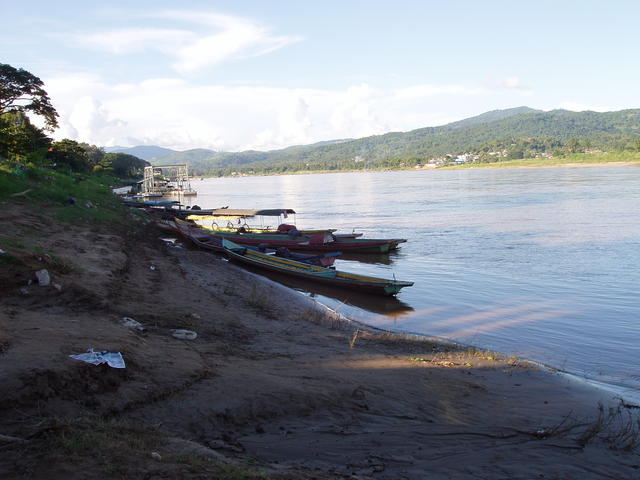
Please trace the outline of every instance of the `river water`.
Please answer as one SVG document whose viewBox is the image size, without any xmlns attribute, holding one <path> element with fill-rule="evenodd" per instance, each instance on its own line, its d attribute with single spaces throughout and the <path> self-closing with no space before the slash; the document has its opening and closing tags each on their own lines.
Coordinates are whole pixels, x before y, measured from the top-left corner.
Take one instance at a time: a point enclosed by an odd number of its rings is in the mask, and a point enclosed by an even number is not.
<svg viewBox="0 0 640 480">
<path fill-rule="evenodd" d="M 228 206 L 232 208 L 293 208 L 299 228 L 332 227 L 344 232 L 358 231 L 371 238 L 407 238 L 396 253 L 337 260 L 338 269 L 415 282 L 415 286 L 406 288 L 394 299 L 376 299 L 338 291 L 301 287 L 342 314 L 378 327 L 439 337 L 528 358 L 616 389 L 626 397 L 640 398 L 640 170 L 636 167 L 592 167 L 588 168 L 562 168 L 370 172 L 208 179 L 191 182 L 199 196 L 191 201 L 204 208 Z"/>
</svg>

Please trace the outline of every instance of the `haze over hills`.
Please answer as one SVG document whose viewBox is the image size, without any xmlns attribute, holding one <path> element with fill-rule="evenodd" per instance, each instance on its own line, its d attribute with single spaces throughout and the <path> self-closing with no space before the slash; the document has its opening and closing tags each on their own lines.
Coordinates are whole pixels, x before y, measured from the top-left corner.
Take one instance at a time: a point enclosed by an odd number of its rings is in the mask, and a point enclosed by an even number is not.
<svg viewBox="0 0 640 480">
<path fill-rule="evenodd" d="M 592 111 L 576 112 L 563 110 L 543 111 L 525 107 L 493 111 L 442 126 L 423 128 L 407 132 L 395 132 L 362 138 L 327 141 L 270 151 L 217 152 L 205 149 L 197 149 L 180 152 L 170 151 L 162 156 L 144 158 L 156 165 L 187 163 L 195 175 L 229 174 L 233 171 L 252 173 L 274 173 L 290 171 L 404 167 L 426 163 L 434 159 L 448 159 L 467 153 L 476 161 L 494 161 L 501 158 L 523 158 L 531 156 L 543 156 L 597 149 L 622 150 L 640 148 L 640 109 L 601 113 Z M 160 147 L 143 147 L 151 149 Z"/>
<path fill-rule="evenodd" d="M 147 161 L 165 156 L 177 152 L 174 150 L 158 146 L 148 145 L 140 145 L 142 146 L 128 147 L 122 147 L 118 146 L 110 147 L 106 147 L 105 150 L 108 153 L 123 153 L 135 156 L 139 158 Z"/>
</svg>

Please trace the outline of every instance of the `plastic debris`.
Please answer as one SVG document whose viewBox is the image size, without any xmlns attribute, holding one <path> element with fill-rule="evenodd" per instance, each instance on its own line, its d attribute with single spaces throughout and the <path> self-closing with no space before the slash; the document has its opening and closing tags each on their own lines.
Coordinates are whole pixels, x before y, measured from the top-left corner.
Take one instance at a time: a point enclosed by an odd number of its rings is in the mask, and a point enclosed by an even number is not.
<svg viewBox="0 0 640 480">
<path fill-rule="evenodd" d="M 156 267 L 152 265 L 148 268 L 150 268 L 150 270 L 155 270 L 156 268 Z"/>
<path fill-rule="evenodd" d="M 6 252 L 5 250 L 1 249 L 0 250 L 0 255 L 7 253 Z"/>
<path fill-rule="evenodd" d="M 123 317 L 120 321 L 121 325 L 122 325 L 133 330 L 139 331 L 142 332 L 146 330 L 146 328 L 139 322 L 129 317 Z"/>
<path fill-rule="evenodd" d="M 150 455 L 151 458 L 157 461 L 161 461 L 162 459 L 161 455 L 157 452 L 153 451 L 155 452 L 151 452 Z"/>
<path fill-rule="evenodd" d="M 95 351 L 91 348 L 86 353 L 73 355 L 69 355 L 69 357 L 78 360 L 95 365 L 99 365 L 106 362 L 110 367 L 122 369 L 126 368 L 121 352 Z"/>
<path fill-rule="evenodd" d="M 51 282 L 50 276 L 48 271 L 45 269 L 44 269 L 37 271 L 35 274 L 37 278 L 39 286 L 48 286 Z"/>
<path fill-rule="evenodd" d="M 197 333 L 193 331 L 189 330 L 179 329 L 175 329 L 171 331 L 174 338 L 188 340 L 195 340 L 197 337 Z"/>
</svg>

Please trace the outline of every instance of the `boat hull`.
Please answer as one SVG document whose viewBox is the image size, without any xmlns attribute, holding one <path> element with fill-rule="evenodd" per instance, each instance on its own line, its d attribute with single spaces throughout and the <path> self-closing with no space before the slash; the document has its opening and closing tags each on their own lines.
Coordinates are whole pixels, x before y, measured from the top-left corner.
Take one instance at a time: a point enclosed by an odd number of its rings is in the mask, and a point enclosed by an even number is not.
<svg viewBox="0 0 640 480">
<path fill-rule="evenodd" d="M 224 253 L 225 249 L 223 248 L 221 239 L 210 234 L 202 228 L 192 226 L 187 222 L 177 220 L 172 221 L 162 221 L 157 223 L 161 228 L 172 231 L 179 234 L 191 242 L 196 246 L 203 249 L 213 251 L 217 253 Z M 320 255 L 304 254 L 291 252 L 274 250 L 270 250 L 269 253 L 282 258 L 289 258 L 300 262 L 323 267 L 328 267 L 334 264 L 336 257 L 340 256 L 342 252 L 328 252 Z M 252 249 L 257 247 L 248 247 Z"/>
<path fill-rule="evenodd" d="M 291 250 L 297 251 L 316 252 L 334 252 L 338 251 L 342 252 L 359 253 L 387 253 L 398 248 L 399 244 L 407 241 L 404 239 L 365 239 L 355 238 L 333 237 L 331 241 L 314 241 L 313 236 L 307 236 L 292 238 L 286 235 L 266 234 L 252 234 L 232 232 L 212 232 L 213 235 L 222 239 L 227 239 L 238 244 L 252 246 L 267 245 L 271 248 L 285 247 Z"/>
<path fill-rule="evenodd" d="M 413 282 L 408 282 L 384 279 L 303 264 L 292 260 L 269 256 L 251 250 L 224 239 L 222 243 L 230 260 L 239 263 L 249 265 L 265 270 L 286 274 L 290 276 L 336 287 L 344 288 L 364 293 L 387 296 L 397 295 L 403 287 L 413 286 Z"/>
</svg>

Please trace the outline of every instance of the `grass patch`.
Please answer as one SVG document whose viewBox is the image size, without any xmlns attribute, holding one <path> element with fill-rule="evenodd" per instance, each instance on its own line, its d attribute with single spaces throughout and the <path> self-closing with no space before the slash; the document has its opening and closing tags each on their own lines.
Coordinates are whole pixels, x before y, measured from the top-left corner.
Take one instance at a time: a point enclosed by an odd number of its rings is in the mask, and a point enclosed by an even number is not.
<svg viewBox="0 0 640 480">
<path fill-rule="evenodd" d="M 48 252 L 39 246 L 26 244 L 13 238 L 5 237 L 0 236 L 0 247 L 7 252 L 0 255 L 0 264 L 8 265 L 15 264 L 23 264 L 28 263 L 30 258 L 62 274 L 70 273 L 78 270 L 77 265 L 67 259 Z"/>
<path fill-rule="evenodd" d="M 269 318 L 276 318 L 276 304 L 270 297 L 268 293 L 257 284 L 253 282 L 250 293 L 245 302 L 260 313 L 265 315 Z"/>
<path fill-rule="evenodd" d="M 328 310 L 324 310 L 319 308 L 311 308 L 302 313 L 302 319 L 318 325 L 326 326 L 334 330 L 344 330 L 350 328 L 352 325 L 350 321 L 342 317 L 339 313 Z"/>
<path fill-rule="evenodd" d="M 94 417 L 63 418 L 59 417 L 51 420 L 42 432 L 22 447 L 24 460 L 21 470 L 28 474 L 33 467 L 33 456 L 58 458 L 63 455 L 66 463 L 75 464 L 79 470 L 83 469 L 97 478 L 145 478 L 145 472 L 165 472 L 162 478 L 213 478 L 221 480 L 248 480 L 269 479 L 267 475 L 238 466 L 219 462 L 214 459 L 196 454 L 173 454 L 167 443 L 167 437 L 156 428 L 139 426 L 125 420 Z M 27 463 L 27 457 L 32 459 Z"/>
<path fill-rule="evenodd" d="M 124 476 L 128 473 L 129 467 L 136 464 L 136 458 L 144 457 L 148 458 L 151 451 L 157 450 L 164 443 L 164 436 L 154 429 L 135 426 L 123 420 L 109 420 L 98 417 L 80 417 L 78 418 L 54 418 L 49 426 L 40 437 L 38 442 L 27 448 L 37 449 L 37 454 L 62 454 L 76 463 L 83 463 L 87 461 L 96 466 L 104 473 L 110 475 Z"/>
<path fill-rule="evenodd" d="M 195 474 L 206 472 L 208 478 L 219 480 L 267 480 L 272 477 L 258 472 L 251 471 L 241 467 L 232 465 L 222 465 L 216 464 L 210 459 L 190 454 L 185 454 L 181 455 L 171 455 L 165 458 L 169 461 L 185 465 L 189 472 Z"/>
<path fill-rule="evenodd" d="M 123 223 L 128 220 L 128 210 L 111 191 L 111 186 L 119 181 L 113 177 L 100 175 L 66 174 L 43 168 L 26 167 L 20 174 L 6 168 L 0 169 L 0 200 L 18 200 L 26 202 L 33 208 L 39 209 L 46 208 L 50 217 L 58 222 L 71 223 Z M 68 201 L 71 197 L 76 201 L 72 204 Z"/>
</svg>

